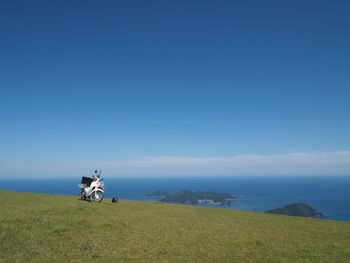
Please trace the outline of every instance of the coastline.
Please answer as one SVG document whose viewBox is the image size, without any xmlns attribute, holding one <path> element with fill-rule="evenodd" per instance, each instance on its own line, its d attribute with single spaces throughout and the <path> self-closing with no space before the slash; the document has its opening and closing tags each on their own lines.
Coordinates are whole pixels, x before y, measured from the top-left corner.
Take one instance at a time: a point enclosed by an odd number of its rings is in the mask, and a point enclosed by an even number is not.
<svg viewBox="0 0 350 263">
<path fill-rule="evenodd" d="M 350 185 L 350 177 L 298 177 L 292 178 L 258 177 L 241 178 L 237 177 L 225 178 L 220 177 L 186 178 L 111 178 L 106 177 L 104 181 L 107 187 L 106 192 L 106 198 L 110 198 L 116 196 L 124 200 L 129 200 L 153 202 L 158 200 L 145 198 L 144 194 L 152 192 L 159 188 L 171 192 L 176 192 L 185 189 L 189 189 L 193 191 L 204 191 L 227 192 L 240 199 L 232 201 L 231 206 L 224 205 L 204 204 L 200 206 L 236 209 L 246 211 L 250 211 L 265 212 L 272 209 L 294 203 L 304 202 L 321 211 L 326 214 L 325 219 L 329 219 L 343 221 L 350 221 L 350 195 L 348 192 Z M 53 178 L 51 179 L 4 179 L 0 190 L 9 190 L 23 192 L 43 193 L 65 195 L 78 195 L 79 190 L 77 186 L 81 178 L 67 178 L 59 179 Z"/>
</svg>

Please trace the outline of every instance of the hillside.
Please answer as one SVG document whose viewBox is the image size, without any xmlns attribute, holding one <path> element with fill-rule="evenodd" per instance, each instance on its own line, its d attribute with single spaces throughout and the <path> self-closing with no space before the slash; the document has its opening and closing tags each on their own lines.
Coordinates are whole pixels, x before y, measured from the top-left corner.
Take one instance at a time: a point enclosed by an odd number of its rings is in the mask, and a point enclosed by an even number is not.
<svg viewBox="0 0 350 263">
<path fill-rule="evenodd" d="M 147 262 L 294 262 L 347 262 L 350 257 L 350 223 L 346 222 L 285 216 L 218 208 L 195 207 L 154 202 L 121 201 L 115 205 L 108 198 L 98 205 L 80 200 L 74 196 L 63 196 L 0 191 L 0 196 L 2 203 L 2 211 L 0 215 L 0 262 Z"/>
</svg>

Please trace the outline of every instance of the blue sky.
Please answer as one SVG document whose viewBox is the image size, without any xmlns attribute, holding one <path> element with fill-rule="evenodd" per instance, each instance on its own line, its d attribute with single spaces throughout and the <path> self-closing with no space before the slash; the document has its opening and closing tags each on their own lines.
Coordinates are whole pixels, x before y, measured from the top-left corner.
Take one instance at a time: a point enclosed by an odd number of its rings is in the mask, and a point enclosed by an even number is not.
<svg viewBox="0 0 350 263">
<path fill-rule="evenodd" d="M 114 176 L 135 175 L 199 174 L 203 173 L 235 175 L 248 174 L 350 174 L 350 71 L 350 3 L 346 1 L 10 1 L 0 4 L 0 124 L 0 163 L 3 173 L 13 176 L 58 176 L 62 174 L 81 174 L 99 167 Z M 267 161 L 263 166 L 244 165 L 237 161 L 248 157 L 256 162 Z M 207 165 L 214 159 L 220 161 L 209 169 Z M 231 160 L 224 170 L 219 162 Z M 298 162 L 289 158 L 294 154 L 301 158 Z M 308 153 L 316 158 L 318 162 L 311 162 Z M 329 168 L 319 169 L 319 163 L 323 163 Z M 281 158 L 284 164 L 276 171 Z M 164 165 L 164 158 L 172 161 Z"/>
</svg>

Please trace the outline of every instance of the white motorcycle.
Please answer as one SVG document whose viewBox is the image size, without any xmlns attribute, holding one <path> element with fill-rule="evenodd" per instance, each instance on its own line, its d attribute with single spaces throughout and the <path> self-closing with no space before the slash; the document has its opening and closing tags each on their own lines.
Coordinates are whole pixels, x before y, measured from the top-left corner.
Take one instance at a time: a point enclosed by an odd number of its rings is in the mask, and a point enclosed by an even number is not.
<svg viewBox="0 0 350 263">
<path fill-rule="evenodd" d="M 101 171 L 95 171 L 95 173 L 92 177 L 94 178 L 86 177 L 82 177 L 81 185 L 80 183 L 77 187 L 81 188 L 80 197 L 83 200 L 89 199 L 92 202 L 100 202 L 103 200 L 104 196 L 104 188 L 103 179 L 101 179 Z"/>
</svg>

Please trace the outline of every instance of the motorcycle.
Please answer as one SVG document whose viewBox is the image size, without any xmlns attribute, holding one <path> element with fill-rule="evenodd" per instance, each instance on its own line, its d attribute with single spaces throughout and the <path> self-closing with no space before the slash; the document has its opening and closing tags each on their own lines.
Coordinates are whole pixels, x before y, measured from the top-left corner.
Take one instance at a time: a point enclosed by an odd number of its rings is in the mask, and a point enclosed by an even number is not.
<svg viewBox="0 0 350 263">
<path fill-rule="evenodd" d="M 77 187 L 81 188 L 80 195 L 80 199 L 83 200 L 89 200 L 92 202 L 100 202 L 103 200 L 104 196 L 104 190 L 105 186 L 102 181 L 104 180 L 101 177 L 101 171 L 98 172 L 97 169 L 92 177 L 94 178 L 86 177 L 82 177 L 81 185 L 80 183 Z"/>
</svg>

